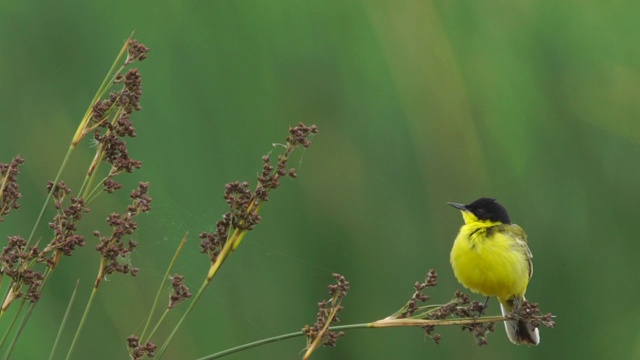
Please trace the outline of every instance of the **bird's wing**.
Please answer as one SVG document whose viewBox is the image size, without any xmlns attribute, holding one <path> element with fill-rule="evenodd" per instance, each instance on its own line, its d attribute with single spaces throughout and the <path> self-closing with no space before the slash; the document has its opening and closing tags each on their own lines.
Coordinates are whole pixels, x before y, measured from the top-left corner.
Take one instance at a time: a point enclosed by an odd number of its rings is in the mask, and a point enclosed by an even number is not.
<svg viewBox="0 0 640 360">
<path fill-rule="evenodd" d="M 527 236 L 524 230 L 520 226 L 513 224 L 509 226 L 508 232 L 511 237 L 516 240 L 516 247 L 525 254 L 528 262 L 529 272 L 529 278 L 531 278 L 533 274 L 533 265 L 532 258 L 533 256 L 527 242 Z"/>
</svg>

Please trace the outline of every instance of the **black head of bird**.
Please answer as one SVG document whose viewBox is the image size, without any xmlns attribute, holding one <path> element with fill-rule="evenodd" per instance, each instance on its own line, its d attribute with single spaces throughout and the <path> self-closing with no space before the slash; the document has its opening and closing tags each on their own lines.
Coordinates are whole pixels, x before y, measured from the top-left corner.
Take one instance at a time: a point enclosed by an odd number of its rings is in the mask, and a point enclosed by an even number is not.
<svg viewBox="0 0 640 360">
<path fill-rule="evenodd" d="M 511 224 L 510 218 L 506 209 L 494 199 L 490 198 L 481 198 L 467 205 L 456 203 L 447 203 L 450 205 L 462 211 L 472 212 L 478 219 L 483 221 L 498 222 L 505 224 Z"/>
</svg>

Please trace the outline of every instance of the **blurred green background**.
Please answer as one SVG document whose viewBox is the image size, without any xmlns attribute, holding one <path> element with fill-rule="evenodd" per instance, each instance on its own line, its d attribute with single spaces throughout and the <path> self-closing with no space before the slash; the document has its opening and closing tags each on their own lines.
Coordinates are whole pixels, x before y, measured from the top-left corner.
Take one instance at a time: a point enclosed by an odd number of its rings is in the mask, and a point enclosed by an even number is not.
<svg viewBox="0 0 640 360">
<path fill-rule="evenodd" d="M 103 284 L 76 352 L 75 359 L 126 359 L 125 337 L 140 332 L 147 309 L 180 238 L 189 230 L 189 242 L 176 268 L 195 293 L 208 269 L 208 259 L 199 253 L 198 233 L 209 230 L 225 210 L 222 185 L 232 180 L 255 180 L 261 157 L 286 136 L 288 127 L 302 121 L 319 125 L 320 133 L 298 163 L 298 180 L 285 181 L 262 211 L 263 221 L 225 265 L 172 344 L 167 359 L 193 359 L 237 345 L 299 329 L 315 320 L 316 303 L 325 297 L 332 271 L 344 274 L 352 283 L 341 318 L 343 324 L 367 322 L 386 317 L 403 305 L 431 267 L 440 273 L 440 285 L 429 293 L 435 302 L 445 302 L 458 287 L 448 262 L 450 248 L 462 219 L 446 201 L 469 202 L 481 196 L 497 197 L 529 235 L 536 270 L 526 297 L 558 316 L 556 329 L 541 329 L 542 345 L 532 348 L 510 345 L 500 325 L 490 337 L 490 346 L 478 347 L 469 333 L 444 327 L 442 345 L 436 346 L 418 329 L 353 330 L 333 348 L 319 349 L 314 359 L 471 359 L 640 358 L 639 314 L 635 310 L 640 293 L 637 271 L 639 245 L 637 231 L 640 172 L 640 45 L 636 2 L 440 1 L 174 1 L 42 2 L 5 2 L 0 13 L 0 161 L 7 162 L 18 153 L 27 160 L 20 176 L 23 206 L 0 223 L 2 238 L 14 234 L 27 236 L 42 204 L 47 180 L 53 179 L 81 117 L 126 37 L 135 29 L 137 38 L 152 49 L 148 59 L 138 65 L 143 75 L 143 111 L 134 115 L 138 137 L 128 142 L 132 156 L 143 161 L 144 168 L 123 180 L 130 190 L 140 180 L 152 182 L 153 211 L 141 218 L 134 263 L 142 269 L 138 278 L 112 276 Z M 89 244 L 61 262 L 15 351 L 15 359 L 38 359 L 47 357 L 76 279 L 82 283 L 69 327 L 76 327 L 99 265 L 91 230 L 105 228 L 105 215 L 126 207 L 129 189 L 96 203 L 83 225 Z M 234 355 L 228 359 L 299 359 L 306 341 L 299 337 Z M 94 150 L 88 140 L 75 152 L 65 178 L 75 190 Z M 66 332 L 61 347 L 68 346 L 73 331 Z M 50 235 L 44 225 L 37 235 L 47 240 Z M 494 299 L 488 312 L 499 312 Z"/>
</svg>

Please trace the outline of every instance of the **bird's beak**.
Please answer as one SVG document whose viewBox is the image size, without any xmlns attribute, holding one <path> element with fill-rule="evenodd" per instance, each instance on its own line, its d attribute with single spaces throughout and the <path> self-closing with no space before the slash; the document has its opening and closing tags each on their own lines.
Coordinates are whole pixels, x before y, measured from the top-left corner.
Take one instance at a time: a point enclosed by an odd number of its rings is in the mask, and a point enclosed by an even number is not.
<svg viewBox="0 0 640 360">
<path fill-rule="evenodd" d="M 468 212 L 467 211 L 469 210 L 466 207 L 466 205 L 458 203 L 451 202 L 447 202 L 447 204 L 453 207 L 462 211 Z"/>
</svg>

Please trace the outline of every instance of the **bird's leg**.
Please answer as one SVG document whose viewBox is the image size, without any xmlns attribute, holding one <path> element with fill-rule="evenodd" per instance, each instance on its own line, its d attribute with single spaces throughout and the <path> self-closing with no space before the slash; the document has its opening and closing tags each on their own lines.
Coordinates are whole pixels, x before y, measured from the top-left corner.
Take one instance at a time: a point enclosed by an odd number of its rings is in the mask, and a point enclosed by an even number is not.
<svg viewBox="0 0 640 360">
<path fill-rule="evenodd" d="M 482 306 L 482 308 L 480 312 L 477 317 L 479 317 L 483 315 L 485 310 L 487 307 L 489 299 L 489 297 L 487 297 Z"/>
<path fill-rule="evenodd" d="M 477 323 L 477 319 L 483 315 L 488 303 L 489 299 L 489 297 L 487 297 L 484 302 L 478 314 L 473 316 L 474 321 L 472 325 L 472 326 L 468 327 L 471 329 L 475 328 L 475 327 Z"/>
<path fill-rule="evenodd" d="M 517 320 L 519 319 L 520 315 L 521 304 L 519 298 L 516 296 L 514 296 L 513 301 L 514 304 L 512 312 L 516 319 Z"/>
<path fill-rule="evenodd" d="M 517 296 L 515 296 L 508 300 L 508 304 L 512 307 L 510 314 L 509 314 L 511 318 L 515 320 L 519 320 L 520 315 L 521 303 Z"/>
</svg>

